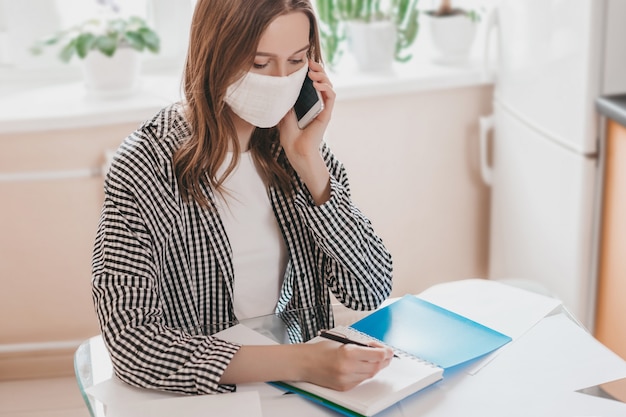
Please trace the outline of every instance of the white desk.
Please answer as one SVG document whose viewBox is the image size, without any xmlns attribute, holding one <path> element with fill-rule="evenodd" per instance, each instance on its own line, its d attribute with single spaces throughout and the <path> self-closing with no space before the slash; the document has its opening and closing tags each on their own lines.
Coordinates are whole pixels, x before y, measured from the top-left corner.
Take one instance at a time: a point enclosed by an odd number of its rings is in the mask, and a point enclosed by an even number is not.
<svg viewBox="0 0 626 417">
<path fill-rule="evenodd" d="M 563 417 L 590 416 L 626 417 L 626 404 L 577 392 L 577 390 L 616 379 L 626 377 L 626 362 L 598 342 L 563 311 L 558 301 L 491 281 L 477 280 L 465 280 L 435 286 L 418 296 L 455 311 L 513 337 L 513 341 L 494 354 L 445 376 L 442 381 L 413 395 L 378 415 L 382 417 L 422 416 L 427 417 L 477 416 Z M 100 338 L 93 338 L 81 347 L 83 360 L 77 362 L 77 375 L 85 396 L 92 406 L 93 416 L 120 417 L 137 414 L 137 410 L 166 409 L 155 405 L 176 401 L 180 416 L 195 416 L 198 409 L 211 409 L 215 396 L 189 397 L 182 398 L 168 394 L 137 389 L 128 386 L 112 377 L 110 361 Z M 266 384 L 240 385 L 232 400 L 239 404 L 259 398 L 263 416 L 332 416 L 339 415 L 295 395 L 288 395 Z"/>
</svg>

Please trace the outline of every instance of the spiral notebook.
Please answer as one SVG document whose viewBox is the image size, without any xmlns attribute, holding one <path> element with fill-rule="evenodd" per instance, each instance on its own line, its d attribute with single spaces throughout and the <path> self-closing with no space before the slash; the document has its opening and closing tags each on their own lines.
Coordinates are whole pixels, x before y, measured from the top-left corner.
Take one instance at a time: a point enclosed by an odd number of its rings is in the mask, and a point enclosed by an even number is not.
<svg viewBox="0 0 626 417">
<path fill-rule="evenodd" d="M 277 382 L 271 384 L 299 394 L 348 416 L 373 416 L 408 396 L 429 386 L 443 378 L 445 370 L 465 364 L 495 350 L 509 342 L 511 338 L 485 326 L 412 295 L 406 295 L 395 302 L 374 312 L 348 327 L 338 326 L 331 330 L 358 342 L 378 341 L 393 348 L 398 357 L 393 359 L 390 365 L 375 376 L 350 390 L 342 392 L 304 382 Z M 320 338 L 314 338 L 309 343 L 316 343 Z"/>
</svg>

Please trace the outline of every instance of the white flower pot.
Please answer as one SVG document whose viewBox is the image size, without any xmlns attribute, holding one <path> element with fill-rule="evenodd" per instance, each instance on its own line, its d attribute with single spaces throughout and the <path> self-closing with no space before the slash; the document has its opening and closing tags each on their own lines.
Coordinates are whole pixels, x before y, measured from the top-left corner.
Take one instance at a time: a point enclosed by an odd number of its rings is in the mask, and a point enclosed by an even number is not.
<svg viewBox="0 0 626 417">
<path fill-rule="evenodd" d="M 395 55 L 396 35 L 396 29 L 393 23 L 389 21 L 380 21 L 370 22 L 350 21 L 346 23 L 347 25 L 347 32 L 350 50 L 354 57 L 359 68 L 363 71 L 386 71 L 391 70 Z"/>
<path fill-rule="evenodd" d="M 121 97 L 129 95 L 136 91 L 138 87 L 138 83 L 141 66 L 141 58 L 139 52 L 131 48 L 118 48 L 112 57 L 107 56 L 98 51 L 93 51 L 89 52 L 83 61 L 82 68 L 88 94 L 98 97 L 104 98 L 109 97 Z"/>
<path fill-rule="evenodd" d="M 467 61 L 476 33 L 477 23 L 473 21 L 468 15 L 461 14 L 450 16 L 434 16 L 426 14 L 430 31 L 434 52 L 433 60 L 438 63 L 447 64 L 460 64 Z"/>
</svg>

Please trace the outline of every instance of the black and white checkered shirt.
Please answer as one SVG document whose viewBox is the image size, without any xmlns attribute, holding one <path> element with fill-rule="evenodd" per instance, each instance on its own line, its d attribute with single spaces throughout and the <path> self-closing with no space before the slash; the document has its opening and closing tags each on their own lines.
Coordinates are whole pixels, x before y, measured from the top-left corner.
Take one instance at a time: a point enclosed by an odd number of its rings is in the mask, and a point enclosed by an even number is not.
<svg viewBox="0 0 626 417">
<path fill-rule="evenodd" d="M 93 297 L 104 340 L 110 353 L 117 376 L 130 385 L 193 394 L 233 391 L 234 387 L 219 384 L 221 375 L 240 346 L 207 335 L 226 327 L 226 323 L 235 321 L 232 298 L 234 281 L 231 248 L 217 210 L 203 208 L 195 202 L 182 202 L 172 164 L 172 154 L 190 134 L 190 128 L 182 116 L 179 104 L 164 109 L 125 140 L 118 150 L 105 181 L 105 199 L 96 239 L 93 258 Z M 392 259 L 381 240 L 374 232 L 369 220 L 352 203 L 345 169 L 324 144 L 322 153 L 331 175 L 331 199 L 321 206 L 315 206 L 302 182 L 296 178 L 295 193 L 288 195 L 270 186 L 268 194 L 288 250 L 288 263 L 276 311 L 284 311 L 328 305 L 330 291 L 345 305 L 356 310 L 374 309 L 390 294 L 392 283 Z M 301 340 L 307 340 L 320 328 L 332 328 L 332 313 L 308 317 L 306 325 L 299 330 Z M 214 209 L 213 193 L 208 185 L 204 191 Z M 202 328 L 207 332 L 181 331 Z M 282 150 L 276 145 L 276 158 Z"/>
</svg>

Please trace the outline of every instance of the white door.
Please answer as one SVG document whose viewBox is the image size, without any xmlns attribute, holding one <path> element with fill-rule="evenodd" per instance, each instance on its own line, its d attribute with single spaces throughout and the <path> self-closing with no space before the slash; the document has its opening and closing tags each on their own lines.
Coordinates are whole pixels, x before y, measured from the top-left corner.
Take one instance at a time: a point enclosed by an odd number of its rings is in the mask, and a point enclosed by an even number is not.
<svg viewBox="0 0 626 417">
<path fill-rule="evenodd" d="M 574 152 L 547 139 L 537 131 L 514 116 L 496 102 L 494 106 L 494 129 L 492 179 L 490 248 L 490 279 L 513 278 L 535 281 L 559 297 L 575 316 L 588 325 L 590 310 L 593 304 L 588 298 L 591 283 L 592 217 L 596 160 Z"/>
<path fill-rule="evenodd" d="M 499 38 L 498 63 L 495 96 L 520 117 L 542 130 L 547 137 L 580 153 L 596 154 L 596 121 L 594 115 L 594 102 L 600 93 L 602 71 L 606 0 L 499 0 L 497 11 Z"/>
</svg>

